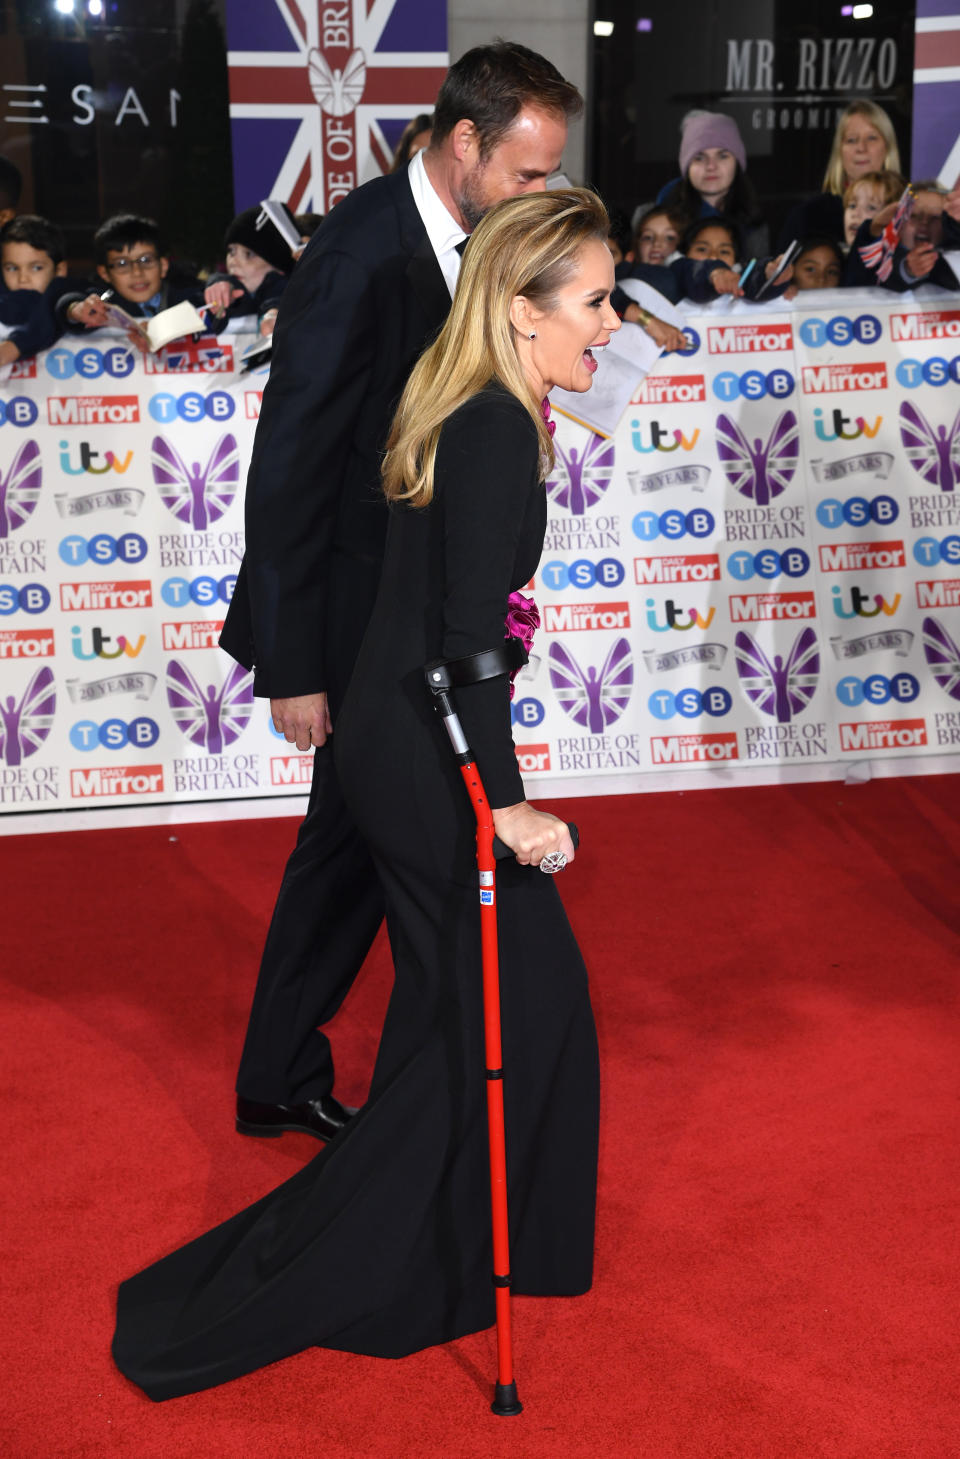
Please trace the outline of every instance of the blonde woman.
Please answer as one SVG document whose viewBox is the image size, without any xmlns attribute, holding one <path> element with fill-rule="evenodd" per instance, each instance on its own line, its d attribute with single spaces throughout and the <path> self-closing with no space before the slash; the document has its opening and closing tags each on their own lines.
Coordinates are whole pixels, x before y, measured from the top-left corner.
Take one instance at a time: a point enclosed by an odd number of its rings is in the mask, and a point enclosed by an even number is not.
<svg viewBox="0 0 960 1459">
<path fill-rule="evenodd" d="M 114 1354 L 121 1369 L 156 1399 L 214 1385 L 311 1345 L 394 1358 L 493 1325 L 479 924 L 473 812 L 424 681 L 424 664 L 503 645 L 510 593 L 526 584 L 538 565 L 546 522 L 544 479 L 554 454 L 542 402 L 552 386 L 589 390 L 598 351 L 620 324 L 608 301 L 614 278 L 604 206 L 590 191 L 536 192 L 493 208 L 470 237 L 448 323 L 413 371 L 397 412 L 383 471 L 391 516 L 381 589 L 334 737 L 343 791 L 383 879 L 396 980 L 366 1105 L 304 1170 L 250 1208 L 121 1286 Z M 537 868 L 553 852 L 575 859 L 566 824 L 526 803 L 511 736 L 507 675 L 457 691 L 458 707 L 494 810 L 497 833 L 516 853 L 497 874 L 513 1284 L 516 1294 L 575 1295 L 591 1285 L 598 1125 L 598 1059 L 586 972 L 551 877 Z"/>
<path fill-rule="evenodd" d="M 846 107 L 837 124 L 821 192 L 794 207 L 789 214 L 781 236 L 781 248 L 795 238 L 802 239 L 815 234 L 834 238 L 840 243 L 844 243 L 844 193 L 849 184 L 869 173 L 885 170 L 900 172 L 900 155 L 892 123 L 887 113 L 868 98 L 852 102 Z"/>
</svg>

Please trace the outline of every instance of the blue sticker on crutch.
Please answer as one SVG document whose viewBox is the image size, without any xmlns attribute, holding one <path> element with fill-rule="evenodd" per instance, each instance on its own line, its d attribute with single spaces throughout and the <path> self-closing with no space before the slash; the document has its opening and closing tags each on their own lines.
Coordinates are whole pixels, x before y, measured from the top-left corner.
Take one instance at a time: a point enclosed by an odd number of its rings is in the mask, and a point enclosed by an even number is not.
<svg viewBox="0 0 960 1459">
<path fill-rule="evenodd" d="M 480 889 L 480 897 L 481 905 L 494 905 L 494 890 Z"/>
</svg>

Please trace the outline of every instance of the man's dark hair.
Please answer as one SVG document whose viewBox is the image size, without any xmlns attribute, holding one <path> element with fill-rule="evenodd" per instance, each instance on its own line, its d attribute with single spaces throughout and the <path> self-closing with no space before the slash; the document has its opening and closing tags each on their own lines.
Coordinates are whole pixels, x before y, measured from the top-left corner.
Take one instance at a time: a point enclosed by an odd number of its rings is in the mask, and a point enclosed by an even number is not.
<svg viewBox="0 0 960 1459">
<path fill-rule="evenodd" d="M 130 214 L 116 214 L 105 220 L 94 235 L 94 256 L 97 264 L 106 265 L 108 250 L 121 251 L 126 248 L 143 243 L 152 245 L 160 256 L 166 256 L 167 250 L 158 224 L 152 218 Z"/>
<path fill-rule="evenodd" d="M 46 219 L 38 215 L 21 214 L 6 224 L 0 232 L 0 247 L 7 243 L 25 244 L 37 251 L 46 253 L 57 266 L 61 263 L 65 256 L 65 245 L 62 231 Z"/>
<path fill-rule="evenodd" d="M 624 256 L 633 249 L 634 243 L 629 218 L 626 212 L 617 206 L 608 206 L 607 210 L 610 222 L 608 237 L 615 242 Z"/>
<path fill-rule="evenodd" d="M 434 112 L 432 146 L 443 141 L 460 120 L 470 120 L 477 130 L 481 160 L 485 160 L 503 139 L 524 106 L 536 106 L 570 120 L 583 111 L 583 101 L 577 89 L 543 56 L 517 43 L 497 40 L 492 43 L 469 50 L 450 68 L 440 88 Z"/>
<path fill-rule="evenodd" d="M 5 156 L 0 156 L 0 209 L 16 208 L 20 199 L 22 188 L 22 175 L 16 165 Z"/>
</svg>

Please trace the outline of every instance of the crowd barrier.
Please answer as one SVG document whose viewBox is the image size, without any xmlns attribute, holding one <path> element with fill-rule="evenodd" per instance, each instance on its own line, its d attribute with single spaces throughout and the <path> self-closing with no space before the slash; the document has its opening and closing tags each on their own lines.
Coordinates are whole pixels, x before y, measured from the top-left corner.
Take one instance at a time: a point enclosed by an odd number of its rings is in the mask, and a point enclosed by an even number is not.
<svg viewBox="0 0 960 1459">
<path fill-rule="evenodd" d="M 544 556 L 532 587 L 544 620 L 514 700 L 516 752 L 532 793 L 603 793 L 684 784 L 750 784 L 762 779 L 849 774 L 866 763 L 896 762 L 897 773 L 923 769 L 960 745 L 960 299 L 866 294 L 808 296 L 802 309 L 736 307 L 687 315 L 688 351 L 665 357 L 642 383 L 610 440 L 559 415 Z M 243 548 L 242 489 L 266 375 L 238 373 L 247 337 L 229 334 L 140 358 L 124 340 L 69 340 L 17 368 L 0 390 L 0 806 L 4 814 L 304 795 L 312 761 L 279 739 L 249 677 L 215 646 Z"/>
</svg>

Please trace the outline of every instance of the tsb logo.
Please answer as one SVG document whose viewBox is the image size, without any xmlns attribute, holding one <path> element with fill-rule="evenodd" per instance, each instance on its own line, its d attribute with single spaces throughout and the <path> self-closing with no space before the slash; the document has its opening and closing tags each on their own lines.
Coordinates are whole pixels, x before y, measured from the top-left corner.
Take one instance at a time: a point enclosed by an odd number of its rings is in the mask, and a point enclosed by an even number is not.
<svg viewBox="0 0 960 1459">
<path fill-rule="evenodd" d="M 168 393 L 160 393 L 151 397 L 148 404 L 149 413 L 156 422 L 167 423 L 180 419 L 187 422 L 195 423 L 207 419 L 223 421 L 233 416 L 236 405 L 231 395 L 224 391 L 214 391 L 207 395 L 196 392 L 187 392 L 179 396 Z"/>
<path fill-rule="evenodd" d="M 872 344 L 882 338 L 882 325 L 878 318 L 867 313 L 853 318 L 840 315 L 825 321 L 816 317 L 806 319 L 800 324 L 798 332 L 802 341 L 810 348 L 820 348 L 829 344 L 843 347 L 852 343 Z"/>
<path fill-rule="evenodd" d="M 839 681 L 836 687 L 836 695 L 843 705 L 854 707 L 864 702 L 880 705 L 893 700 L 902 703 L 913 702 L 920 694 L 920 683 L 914 675 L 904 672 L 889 678 L 881 674 L 874 674 L 862 680 L 855 676 L 846 676 Z"/>
<path fill-rule="evenodd" d="M 132 349 L 124 346 L 115 346 L 103 352 L 91 346 L 86 346 L 74 352 L 62 347 L 51 350 L 47 355 L 46 370 L 56 380 L 67 380 L 77 376 L 88 379 L 98 378 L 105 374 L 113 378 L 123 378 L 133 373 L 135 362 Z"/>
<path fill-rule="evenodd" d="M 757 576 L 768 580 L 783 575 L 795 578 L 804 576 L 810 569 L 810 558 L 803 549 L 793 548 L 780 553 L 774 549 L 764 549 L 754 555 L 742 549 L 734 553 L 727 559 L 727 570 L 732 577 L 742 582 Z"/>
<path fill-rule="evenodd" d="M 545 711 L 542 702 L 532 696 L 512 701 L 511 708 L 511 722 L 529 728 L 537 727 L 544 719 Z"/>
<path fill-rule="evenodd" d="M 924 384 L 939 387 L 947 384 L 960 382 L 960 357 L 954 357 L 949 360 L 934 356 L 927 360 L 921 361 L 910 358 L 902 360 L 896 365 L 896 377 L 899 384 L 905 388 L 912 389 Z"/>
<path fill-rule="evenodd" d="M 51 599 L 50 593 L 43 584 L 25 584 L 18 588 L 12 584 L 1 584 L 0 589 L 0 615 L 8 616 L 18 611 L 34 614 L 44 613 L 50 605 Z"/>
<path fill-rule="evenodd" d="M 715 519 L 709 511 L 703 508 L 695 508 L 686 513 L 673 509 L 660 514 L 650 511 L 639 512 L 632 520 L 632 531 L 642 541 L 652 541 L 661 536 L 670 540 L 678 540 L 687 535 L 697 538 L 709 537 L 716 529 Z"/>
<path fill-rule="evenodd" d="M 145 537 L 135 533 L 128 533 L 116 538 L 109 534 L 103 533 L 86 539 L 78 535 L 71 535 L 61 540 L 58 551 L 62 561 L 71 566 L 79 565 L 89 561 L 98 565 L 105 565 L 117 560 L 127 563 L 136 563 L 145 559 L 148 549 Z"/>
<path fill-rule="evenodd" d="M 585 560 L 578 560 L 569 565 L 559 561 L 550 562 L 541 567 L 540 572 L 544 586 L 553 591 L 561 591 L 568 587 L 584 589 L 594 586 L 616 588 L 623 582 L 625 574 L 623 565 L 617 559 L 607 558 L 595 563 Z"/>
<path fill-rule="evenodd" d="M 722 372 L 714 378 L 713 391 L 718 400 L 731 401 L 741 396 L 748 400 L 758 400 L 768 395 L 777 399 L 786 398 L 794 392 L 796 382 L 789 370 L 779 369 L 765 373 L 759 370 L 751 370 L 739 375 L 732 372 Z"/>
<path fill-rule="evenodd" d="M 732 707 L 732 695 L 722 686 L 715 686 L 703 691 L 690 687 L 673 693 L 667 690 L 656 690 L 649 696 L 648 707 L 653 715 L 660 720 L 667 720 L 677 715 L 690 719 L 706 714 L 712 717 L 721 717 L 729 713 Z"/>
<path fill-rule="evenodd" d="M 34 401 L 27 397 L 13 397 L 6 401 L 0 400 L 0 425 L 7 424 L 21 428 L 30 427 L 38 418 L 38 408 Z"/>
<path fill-rule="evenodd" d="M 155 744 L 159 736 L 159 727 L 153 719 L 146 717 L 139 717 L 127 723 L 120 719 L 110 719 L 99 725 L 91 720 L 80 721 L 71 726 L 70 741 L 74 749 L 84 753 L 100 748 L 111 750 L 121 750 L 129 745 L 135 748 L 147 748 Z"/>
<path fill-rule="evenodd" d="M 167 578 L 161 586 L 161 597 L 169 607 L 182 607 L 192 602 L 199 605 L 211 606 L 218 602 L 230 603 L 236 583 L 236 574 L 228 574 L 218 580 L 210 576 L 200 576 L 190 580 L 180 577 Z"/>
<path fill-rule="evenodd" d="M 913 548 L 913 554 L 916 561 L 926 567 L 942 562 L 955 566 L 960 563 L 960 535 L 950 535 L 940 540 L 929 537 L 921 538 L 916 541 Z"/>
<path fill-rule="evenodd" d="M 887 495 L 880 495 L 872 499 L 853 497 L 844 502 L 830 498 L 821 501 L 816 508 L 817 521 L 825 528 L 834 529 L 847 525 L 856 527 L 867 526 L 872 522 L 882 526 L 892 524 L 899 516 L 899 506 L 895 499 Z"/>
</svg>

